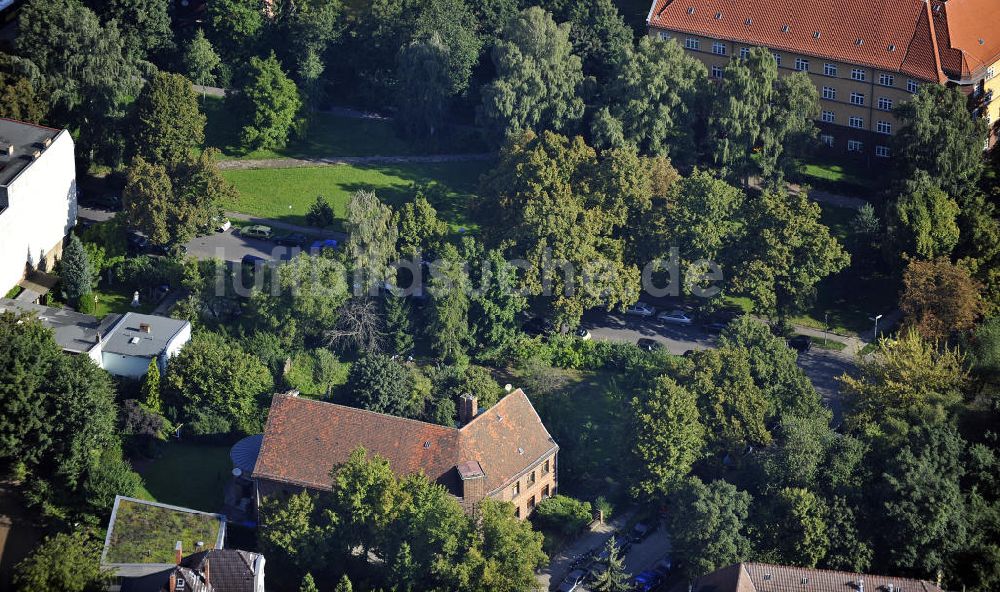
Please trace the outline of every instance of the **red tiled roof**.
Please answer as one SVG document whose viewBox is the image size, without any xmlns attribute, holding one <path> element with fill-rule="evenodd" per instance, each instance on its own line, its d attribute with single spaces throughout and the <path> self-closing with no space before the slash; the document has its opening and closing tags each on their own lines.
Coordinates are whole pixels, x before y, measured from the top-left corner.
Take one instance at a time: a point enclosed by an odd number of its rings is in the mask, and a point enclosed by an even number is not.
<svg viewBox="0 0 1000 592">
<path fill-rule="evenodd" d="M 967 79 L 974 73 L 984 69 L 1000 60 L 1000 3 L 996 0 L 935 0 L 932 4 L 932 12 L 941 51 L 942 64 L 946 72 L 954 78 Z"/>
<path fill-rule="evenodd" d="M 943 81 L 937 56 L 929 5 L 922 0 L 895 0 L 891 1 L 849 0 L 834 2 L 827 0 L 654 0 L 649 16 L 650 26 L 734 41 L 901 73 L 926 80 Z"/>
<path fill-rule="evenodd" d="M 270 409 L 262 446 L 253 474 L 254 478 L 261 478 L 325 491 L 331 488 L 330 473 L 334 466 L 345 461 L 353 450 L 360 446 L 387 459 L 395 473 L 402 475 L 422 472 L 431 479 L 452 484 L 457 476 L 456 466 L 477 460 L 486 477 L 486 491 L 493 492 L 558 448 L 545 428 L 526 395 L 518 389 L 459 429 L 288 395 L 274 395 Z"/>
<path fill-rule="evenodd" d="M 759 563 L 742 563 L 723 568 L 697 579 L 692 584 L 689 592 L 857 592 L 862 581 L 866 591 L 888 591 L 890 584 L 895 592 L 944 592 L 940 586 L 928 581 L 904 578 Z M 671 592 L 688 592 L 689 586 L 685 583 L 674 588 Z"/>
</svg>

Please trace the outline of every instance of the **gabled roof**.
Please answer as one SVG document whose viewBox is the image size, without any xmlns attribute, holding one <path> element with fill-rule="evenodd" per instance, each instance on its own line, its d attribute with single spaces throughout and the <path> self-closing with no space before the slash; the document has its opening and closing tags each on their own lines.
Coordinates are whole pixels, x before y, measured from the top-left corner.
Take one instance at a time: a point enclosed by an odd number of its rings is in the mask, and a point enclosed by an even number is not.
<svg viewBox="0 0 1000 592">
<path fill-rule="evenodd" d="M 1000 60 L 1000 3 L 995 0 L 935 0 L 931 3 L 932 13 L 939 42 L 943 69 L 954 79 L 967 80 Z"/>
<path fill-rule="evenodd" d="M 837 3 L 826 0 L 654 0 L 648 24 L 653 27 L 665 28 L 839 61 L 864 65 L 886 71 L 899 72 L 924 80 L 943 81 L 937 59 L 928 5 L 922 0 L 894 0 L 890 3 L 868 0 L 843 0 Z"/>
<path fill-rule="evenodd" d="M 859 592 L 861 583 L 867 591 L 882 591 L 891 589 L 897 592 L 944 592 L 940 586 L 928 581 L 914 579 L 797 567 L 752 562 L 732 565 L 715 571 L 695 580 L 689 590 L 687 582 L 673 587 L 672 592 L 749 592 Z"/>
<path fill-rule="evenodd" d="M 422 472 L 429 478 L 444 484 L 458 494 L 458 466 L 476 460 L 485 476 L 487 492 L 499 489 L 558 448 L 542 423 L 527 397 L 521 390 L 516 390 L 460 429 L 453 428 L 290 395 L 275 395 L 269 412 L 263 443 L 252 477 L 321 490 L 331 490 L 331 471 L 337 465 L 346 461 L 353 450 L 360 446 L 387 459 L 395 472 L 400 475 Z"/>
</svg>

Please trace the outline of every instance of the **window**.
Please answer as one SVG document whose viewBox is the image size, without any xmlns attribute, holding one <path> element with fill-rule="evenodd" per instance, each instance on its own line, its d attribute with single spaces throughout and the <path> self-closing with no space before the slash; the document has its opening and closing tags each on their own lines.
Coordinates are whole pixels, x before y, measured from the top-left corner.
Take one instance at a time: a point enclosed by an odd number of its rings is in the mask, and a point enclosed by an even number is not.
<svg viewBox="0 0 1000 592">
<path fill-rule="evenodd" d="M 866 81 L 866 73 L 864 69 L 854 68 L 851 73 L 851 79 L 859 81 Z"/>
<path fill-rule="evenodd" d="M 520 483 L 518 480 L 517 482 L 515 482 L 512 488 L 512 498 L 516 498 L 520 493 L 521 492 Z"/>
<path fill-rule="evenodd" d="M 850 102 L 855 105 L 865 105 L 865 96 L 863 93 L 853 92 L 851 94 Z"/>
<path fill-rule="evenodd" d="M 848 140 L 848 152 L 861 152 L 863 149 L 863 142 L 856 140 Z"/>
<path fill-rule="evenodd" d="M 837 96 L 836 89 L 830 87 L 824 86 L 822 89 L 822 98 L 829 100 L 835 100 Z"/>
<path fill-rule="evenodd" d="M 822 111 L 822 121 L 827 123 L 831 123 L 835 122 L 835 113 L 831 111 Z"/>
<path fill-rule="evenodd" d="M 671 39 L 672 38 L 670 34 L 664 31 L 660 31 L 659 34 L 659 38 L 662 40 L 666 41 Z"/>
<path fill-rule="evenodd" d="M 885 134 L 887 135 L 892 133 L 891 128 L 891 123 L 883 121 L 878 121 L 876 125 L 876 131 L 881 134 Z"/>
<path fill-rule="evenodd" d="M 749 56 L 750 52 L 750 48 L 746 47 L 740 49 L 740 58 L 746 60 Z"/>
<path fill-rule="evenodd" d="M 528 486 L 529 486 L 533 485 L 536 481 L 536 475 L 535 471 L 531 471 L 528 481 Z"/>
<path fill-rule="evenodd" d="M 550 471 L 550 460 L 545 460 L 542 466 L 542 475 L 547 475 Z"/>
<path fill-rule="evenodd" d="M 795 63 L 795 69 L 798 71 L 809 71 L 809 61 L 805 59 L 801 58 L 796 58 Z"/>
<path fill-rule="evenodd" d="M 985 79 L 989 80 L 995 77 L 995 66 L 991 66 L 987 68 Z"/>
<path fill-rule="evenodd" d="M 838 75 L 838 68 L 836 64 L 825 63 L 824 66 L 824 75 L 834 77 Z"/>
<path fill-rule="evenodd" d="M 711 78 L 721 79 L 723 76 L 723 68 L 719 66 L 713 65 L 711 68 Z"/>
<path fill-rule="evenodd" d="M 889 147 L 880 145 L 875 147 L 875 156 L 882 158 L 888 158 L 890 155 L 890 151 Z"/>
<path fill-rule="evenodd" d="M 527 507 L 529 511 L 533 509 L 536 505 L 536 500 L 535 496 L 531 496 L 528 501 Z"/>
<path fill-rule="evenodd" d="M 890 87 L 894 86 L 894 76 L 889 74 L 879 74 L 879 84 L 882 86 Z"/>
<path fill-rule="evenodd" d="M 515 510 L 515 517 L 519 519 L 521 518 L 521 511 L 520 507 L 516 507 Z"/>
<path fill-rule="evenodd" d="M 717 55 L 727 55 L 727 48 L 725 44 L 721 42 L 714 42 L 712 48 L 712 52 Z"/>
<path fill-rule="evenodd" d="M 776 63 L 780 68 L 782 61 L 781 55 L 777 53 L 773 53 L 774 58 Z"/>
<path fill-rule="evenodd" d="M 699 39 L 690 38 L 685 39 L 685 48 L 692 50 L 698 50 L 700 45 Z"/>
<path fill-rule="evenodd" d="M 546 484 L 542 490 L 541 499 L 544 499 L 543 500 L 551 496 L 550 490 L 550 486 Z"/>
<path fill-rule="evenodd" d="M 850 127 L 857 128 L 864 128 L 864 118 L 855 116 L 854 117 L 850 117 L 849 122 Z"/>
<path fill-rule="evenodd" d="M 910 78 L 907 82 L 907 91 L 912 94 L 917 93 L 918 89 L 918 83 Z"/>
<path fill-rule="evenodd" d="M 834 136 L 827 134 L 821 134 L 820 139 L 823 144 L 829 147 L 833 147 L 834 143 Z"/>
<path fill-rule="evenodd" d="M 891 111 L 893 108 L 893 100 L 889 98 L 885 97 L 879 97 L 877 105 L 879 110 L 886 111 Z"/>
</svg>

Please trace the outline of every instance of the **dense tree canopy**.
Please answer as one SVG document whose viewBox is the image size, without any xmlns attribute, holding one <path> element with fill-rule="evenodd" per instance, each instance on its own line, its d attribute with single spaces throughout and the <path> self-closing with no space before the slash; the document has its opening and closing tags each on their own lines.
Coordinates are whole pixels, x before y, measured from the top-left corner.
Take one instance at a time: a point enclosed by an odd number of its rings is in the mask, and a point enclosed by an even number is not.
<svg viewBox="0 0 1000 592">
<path fill-rule="evenodd" d="M 532 129 L 570 132 L 583 114 L 584 106 L 577 89 L 583 80 L 581 59 L 572 52 L 573 48 L 569 36 L 570 27 L 568 23 L 557 25 L 550 14 L 538 7 L 530 7 L 506 24 L 502 38 L 496 42 L 492 51 L 493 62 L 498 74 L 496 79 L 482 89 L 483 100 L 479 116 L 482 123 L 496 141 L 502 141 L 506 136 Z"/>
<path fill-rule="evenodd" d="M 190 158 L 192 151 L 204 142 L 206 118 L 200 111 L 195 93 L 188 79 L 181 75 L 164 72 L 156 72 L 143 89 L 136 100 L 132 141 L 133 152 L 150 162 L 163 165 L 171 169 Z"/>
</svg>

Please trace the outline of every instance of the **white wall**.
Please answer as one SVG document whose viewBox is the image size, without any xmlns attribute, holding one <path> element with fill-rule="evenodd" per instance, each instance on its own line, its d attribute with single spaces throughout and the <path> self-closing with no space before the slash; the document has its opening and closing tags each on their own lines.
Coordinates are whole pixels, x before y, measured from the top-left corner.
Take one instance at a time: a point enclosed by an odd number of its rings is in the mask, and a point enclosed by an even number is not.
<svg viewBox="0 0 1000 592">
<path fill-rule="evenodd" d="M 163 356 L 161 356 L 159 365 L 161 372 L 165 371 L 169 359 L 177 355 L 183 347 L 190 341 L 191 337 L 192 328 L 190 323 L 186 323 L 184 327 L 167 343 Z"/>
<path fill-rule="evenodd" d="M 101 367 L 110 373 L 114 375 L 138 379 L 144 376 L 148 370 L 151 358 L 139 356 L 133 356 L 107 352 L 103 352 Z"/>
<path fill-rule="evenodd" d="M 8 188 L 9 207 L 0 215 L 0 296 L 8 292 L 23 276 L 26 261 L 36 266 L 43 256 L 55 247 L 76 223 L 77 211 L 74 144 L 69 132 L 62 130 L 44 151 L 39 158 L 24 169 Z"/>
</svg>

